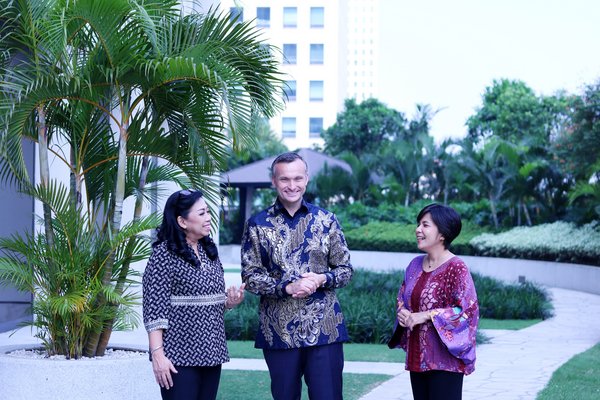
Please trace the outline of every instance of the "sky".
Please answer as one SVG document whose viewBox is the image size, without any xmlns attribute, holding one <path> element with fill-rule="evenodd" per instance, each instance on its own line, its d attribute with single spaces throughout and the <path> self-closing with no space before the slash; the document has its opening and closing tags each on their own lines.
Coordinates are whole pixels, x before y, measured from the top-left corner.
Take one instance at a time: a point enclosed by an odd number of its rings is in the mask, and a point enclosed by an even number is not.
<svg viewBox="0 0 600 400">
<path fill-rule="evenodd" d="M 431 133 L 438 143 L 445 138 L 460 138 L 466 135 L 465 122 L 482 103 L 482 96 L 486 88 L 499 79 L 521 80 L 538 95 L 551 95 L 562 89 L 575 94 L 581 93 L 585 85 L 600 81 L 600 1 L 594 0 L 380 0 L 380 100 L 390 107 L 402 112 L 409 118 L 415 114 L 417 104 L 427 104 L 438 111 L 431 122 Z"/>
</svg>

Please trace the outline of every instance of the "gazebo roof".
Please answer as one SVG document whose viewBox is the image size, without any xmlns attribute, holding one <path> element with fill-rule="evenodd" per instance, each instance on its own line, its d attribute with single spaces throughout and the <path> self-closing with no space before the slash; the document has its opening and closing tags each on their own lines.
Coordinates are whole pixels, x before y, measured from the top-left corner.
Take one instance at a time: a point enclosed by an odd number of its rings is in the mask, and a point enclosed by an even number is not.
<svg viewBox="0 0 600 400">
<path fill-rule="evenodd" d="M 222 173 L 221 180 L 222 184 L 233 187 L 249 187 L 262 188 L 271 187 L 270 167 L 276 156 L 273 156 Z M 315 177 L 326 165 L 330 168 L 339 167 L 351 173 L 352 169 L 346 162 L 308 148 L 302 148 L 296 151 L 307 163 L 308 167 L 309 179 Z"/>
</svg>

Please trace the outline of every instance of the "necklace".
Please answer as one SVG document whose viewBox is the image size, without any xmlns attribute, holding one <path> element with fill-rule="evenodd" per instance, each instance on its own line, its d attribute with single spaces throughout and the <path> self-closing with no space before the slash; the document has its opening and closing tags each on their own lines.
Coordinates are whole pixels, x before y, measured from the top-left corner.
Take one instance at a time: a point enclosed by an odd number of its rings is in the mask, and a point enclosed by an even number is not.
<svg viewBox="0 0 600 400">
<path fill-rule="evenodd" d="M 428 255 L 427 258 L 427 266 L 424 267 L 425 270 L 431 271 L 436 268 L 432 265 L 432 264 L 430 259 Z"/>
</svg>

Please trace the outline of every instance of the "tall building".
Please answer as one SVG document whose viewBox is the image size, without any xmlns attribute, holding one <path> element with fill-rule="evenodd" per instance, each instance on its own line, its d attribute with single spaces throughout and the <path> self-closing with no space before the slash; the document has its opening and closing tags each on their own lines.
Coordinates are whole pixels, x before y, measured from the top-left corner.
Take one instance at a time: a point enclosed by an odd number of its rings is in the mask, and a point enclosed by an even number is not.
<svg viewBox="0 0 600 400">
<path fill-rule="evenodd" d="M 343 110 L 345 98 L 355 98 L 359 102 L 371 97 L 377 97 L 378 23 L 379 0 L 306 0 L 302 1 L 260 0 L 232 0 L 212 1 L 204 0 L 196 11 L 205 12 L 212 6 L 230 13 L 230 17 L 242 21 L 251 21 L 264 31 L 264 39 L 280 50 L 281 70 L 286 76 L 287 86 L 284 91 L 287 99 L 285 110 L 270 121 L 271 128 L 283 138 L 284 143 L 291 149 L 322 144 L 321 132 L 336 122 L 337 113 Z"/>
</svg>

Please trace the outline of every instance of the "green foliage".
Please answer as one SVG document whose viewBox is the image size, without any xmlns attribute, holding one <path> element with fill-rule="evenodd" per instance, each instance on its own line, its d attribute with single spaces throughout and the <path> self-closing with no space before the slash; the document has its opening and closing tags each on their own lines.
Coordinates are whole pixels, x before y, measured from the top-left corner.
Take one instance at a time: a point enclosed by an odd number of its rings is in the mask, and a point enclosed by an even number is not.
<svg viewBox="0 0 600 400">
<path fill-rule="evenodd" d="M 562 169 L 579 180 L 587 181 L 591 175 L 600 173 L 597 168 L 592 171 L 588 168 L 598 162 L 600 153 L 600 81 L 585 86 L 582 96 L 572 96 L 569 100 L 569 106 L 572 110 L 571 123 L 567 128 L 559 131 L 557 139 L 554 143 L 553 150 Z"/>
<path fill-rule="evenodd" d="M 556 261 L 600 265 L 600 226 L 597 220 L 581 227 L 579 227 L 572 223 L 559 221 L 551 224 L 543 224 L 531 227 L 517 227 L 498 234 L 482 234 L 473 238 L 470 243 L 478 255 L 500 257 Z"/>
<path fill-rule="evenodd" d="M 227 170 L 229 170 L 288 151 L 287 147 L 271 128 L 268 122 L 265 118 L 260 118 L 253 115 L 251 127 L 252 136 L 248 145 L 236 151 L 232 151 L 229 155 L 227 161 Z"/>
<path fill-rule="evenodd" d="M 395 252 L 413 252 L 417 251 L 415 235 L 415 230 L 416 224 L 404 224 L 388 222 L 372 222 L 355 229 L 346 230 L 345 235 L 349 248 L 356 250 L 384 251 Z M 469 242 L 476 235 L 481 232 L 481 230 L 469 224 L 464 224 L 462 232 L 452 243 L 450 249 L 457 254 L 466 255 L 473 255 L 473 250 Z"/>
<path fill-rule="evenodd" d="M 233 309 L 226 312 L 224 317 L 226 330 L 226 335 L 228 340 L 254 340 L 258 329 L 258 317 L 259 297 L 248 292 L 242 303 Z"/>
<path fill-rule="evenodd" d="M 345 317 L 351 343 L 368 343 L 383 344 L 389 341 L 394 327 L 397 292 L 404 278 L 404 271 L 378 272 L 355 268 L 354 276 L 349 285 L 336 291 Z M 485 278 L 473 273 L 473 276 L 481 309 L 485 311 L 485 318 L 504 319 L 541 319 L 549 317 L 551 308 L 548 293 L 532 284 L 516 285 L 507 285 L 491 278 Z M 229 340 L 254 340 L 258 327 L 258 296 L 248 295 L 242 304 L 225 314 L 226 335 Z M 482 342 L 486 339 L 478 334 L 478 342 Z"/>
<path fill-rule="evenodd" d="M 376 153 L 385 141 L 397 138 L 405 131 L 405 119 L 402 113 L 389 108 L 376 99 L 368 99 L 359 104 L 353 99 L 346 99 L 344 110 L 338 114 L 336 121 L 333 125 L 324 131 L 322 135 L 325 141 L 325 149 L 327 153 L 334 155 L 347 151 L 363 156 Z"/>
<path fill-rule="evenodd" d="M 136 236 L 122 220 L 124 201 L 135 198 L 133 221 L 142 222 L 144 200 L 156 203 L 159 193 L 149 186 L 166 181 L 202 189 L 210 203 L 218 204 L 220 187 L 215 174 L 224 168 L 229 149 L 253 145 L 253 118 L 272 117 L 282 106 L 278 96 L 282 80 L 277 69 L 278 63 L 269 46 L 258 39 L 256 28 L 250 23 L 236 23 L 226 15 L 217 13 L 181 15 L 181 2 L 112 0 L 94 1 L 2 1 L 2 20 L 0 34 L 0 180 L 14 184 L 42 201 L 44 230 L 42 236 L 46 249 L 60 245 L 65 254 L 45 254 L 47 268 L 53 269 L 69 255 L 73 258 L 64 265 L 87 267 L 87 272 L 69 278 L 85 280 L 89 274 L 99 281 L 93 292 L 58 292 L 64 297 L 50 300 L 50 314 L 35 313 L 36 323 L 47 324 L 52 334 L 45 338 L 54 351 L 66 351 L 54 323 L 55 314 L 81 308 L 82 297 L 91 297 L 95 305 L 112 313 L 89 310 L 84 314 L 85 324 L 95 327 L 79 337 L 86 356 L 103 355 L 112 330 L 124 324 L 114 319 L 123 314 L 118 306 L 130 281 L 129 265 L 138 259 L 139 246 Z M 61 169 L 71 176 L 67 195 L 53 198 L 70 204 L 73 223 L 84 217 L 86 228 L 84 236 L 67 236 L 51 200 L 33 193 L 22 147 L 24 140 L 38 144 L 40 192 L 50 187 L 52 179 L 62 179 Z M 68 249 L 98 246 L 92 263 L 87 252 L 69 252 Z M 123 249 L 105 245 L 115 240 L 126 240 Z M 44 284 L 29 288 L 39 301 L 47 301 L 36 289 Z M 56 323 L 70 334 L 75 328 Z M 27 260 L 31 254 L 22 249 L 21 255 Z M 162 166 L 158 167 L 151 161 L 160 158 Z M 57 243 L 68 237 L 68 243 Z M 50 164 L 63 164 L 58 169 Z"/>
<path fill-rule="evenodd" d="M 534 284 L 529 282 L 517 284 L 504 284 L 498 280 L 473 273 L 473 277 L 477 291 L 480 308 L 480 317 L 494 319 L 509 319 L 526 320 L 539 318 L 546 319 L 552 316 L 552 311 L 548 292 L 544 289 Z"/>
<path fill-rule="evenodd" d="M 562 400 L 566 399 L 593 400 L 600 398 L 600 381 L 598 377 L 600 373 L 600 366 L 598 362 L 600 358 L 600 342 L 590 349 L 573 357 L 554 372 L 546 387 L 537 395 L 536 400 Z"/>
<path fill-rule="evenodd" d="M 520 143 L 525 139 L 541 144 L 548 138 L 556 114 L 549 105 L 550 99 L 546 100 L 542 97 L 537 97 L 531 88 L 521 81 L 514 81 L 506 79 L 494 80 L 492 87 L 487 87 L 483 96 L 483 103 L 476 113 L 468 119 L 469 136 L 473 138 L 483 138 L 493 136 L 515 144 Z"/>
<path fill-rule="evenodd" d="M 63 354 L 70 358 L 82 357 L 85 340 L 91 333 L 102 331 L 102 320 L 115 319 L 115 327 L 130 329 L 138 324 L 137 317 L 131 307 L 137 303 L 138 296 L 128 289 L 136 283 L 134 274 L 127 272 L 127 278 L 120 284 L 125 286 L 124 290 L 119 290 L 118 277 L 129 268 L 124 262 L 123 253 L 128 246 L 133 250 L 127 254 L 130 262 L 142 261 L 150 255 L 150 247 L 148 239 L 137 235 L 158 225 L 160 221 L 156 214 L 125 226 L 117 237 L 111 238 L 94 229 L 93 222 L 85 212 L 74 207 L 68 198 L 67 189 L 54 184 L 49 190 L 40 189 L 29 194 L 49 205 L 54 211 L 52 229 L 54 240 L 52 246 L 48 242 L 47 237 L 42 233 L 0 239 L 0 281 L 10 282 L 19 290 L 34 293 L 33 311 L 35 318 L 31 324 L 39 329 L 35 336 L 42 340 L 48 354 Z M 111 281 L 106 284 L 102 280 L 110 255 L 120 255 L 113 267 Z M 106 298 L 108 302 L 101 302 L 100 298 Z"/>
</svg>

